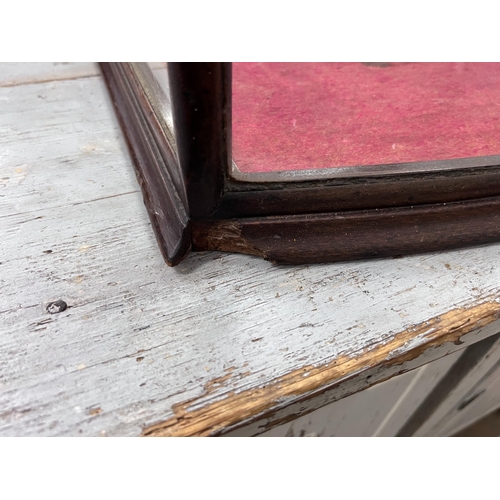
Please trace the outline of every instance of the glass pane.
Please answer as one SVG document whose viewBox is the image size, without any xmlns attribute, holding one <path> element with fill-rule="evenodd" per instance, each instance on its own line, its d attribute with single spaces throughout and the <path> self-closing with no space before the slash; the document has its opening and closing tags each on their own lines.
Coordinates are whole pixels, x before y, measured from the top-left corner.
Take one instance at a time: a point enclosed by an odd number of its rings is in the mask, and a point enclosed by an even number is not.
<svg viewBox="0 0 500 500">
<path fill-rule="evenodd" d="M 500 64 L 496 63 L 233 63 L 233 78 L 232 144 L 234 164 L 241 173 L 253 173 L 358 167 L 469 158 L 500 154 Z"/>
<path fill-rule="evenodd" d="M 162 145 L 158 152 L 162 156 L 171 181 L 174 185 L 180 197 L 185 201 L 185 192 L 184 183 L 178 161 L 177 151 L 168 79 L 167 62 L 153 63 L 132 62 L 127 64 L 133 75 L 132 81 L 135 85 L 136 94 L 142 108 L 147 121 L 151 126 L 151 130 L 157 141 L 157 145 Z"/>
<path fill-rule="evenodd" d="M 161 99 L 156 99 L 161 107 L 160 112 L 170 130 L 174 131 L 173 125 L 172 110 L 171 110 L 169 86 L 167 68 L 167 62 L 151 62 L 147 63 L 159 87 L 158 93 L 161 95 Z"/>
</svg>

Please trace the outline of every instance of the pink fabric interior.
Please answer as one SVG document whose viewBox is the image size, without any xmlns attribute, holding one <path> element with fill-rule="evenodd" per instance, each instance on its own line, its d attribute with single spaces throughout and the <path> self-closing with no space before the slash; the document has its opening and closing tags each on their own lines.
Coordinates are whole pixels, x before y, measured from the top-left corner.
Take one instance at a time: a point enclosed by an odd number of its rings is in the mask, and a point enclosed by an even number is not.
<svg viewBox="0 0 500 500">
<path fill-rule="evenodd" d="M 241 172 L 261 172 L 388 164 L 482 156 L 500 154 L 500 63 L 381 63 L 377 65 L 358 63 L 233 63 L 233 159 Z"/>
</svg>

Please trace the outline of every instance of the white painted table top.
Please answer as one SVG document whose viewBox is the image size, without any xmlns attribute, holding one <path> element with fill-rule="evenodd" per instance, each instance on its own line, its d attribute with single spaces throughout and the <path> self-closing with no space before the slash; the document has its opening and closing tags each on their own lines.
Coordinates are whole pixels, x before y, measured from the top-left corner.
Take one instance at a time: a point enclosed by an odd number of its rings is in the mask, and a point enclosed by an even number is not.
<svg viewBox="0 0 500 500">
<path fill-rule="evenodd" d="M 347 379 L 374 372 L 373 380 L 387 378 L 397 359 L 400 372 L 411 368 L 412 352 L 444 354 L 457 346 L 456 332 L 484 336 L 498 330 L 500 305 L 500 244 L 401 258 L 306 266 L 277 266 L 255 257 L 217 253 L 192 254 L 176 268 L 166 267 L 156 243 L 129 156 L 103 81 L 94 65 L 6 65 L 0 67 L 0 435 L 85 435 L 198 434 L 223 433 L 257 417 L 278 412 L 286 416 L 288 409 Z M 54 300 L 64 300 L 69 308 L 58 314 L 49 314 L 45 306 Z M 365 377 L 352 391 L 368 384 Z M 147 429 L 161 422 L 154 432 Z"/>
</svg>

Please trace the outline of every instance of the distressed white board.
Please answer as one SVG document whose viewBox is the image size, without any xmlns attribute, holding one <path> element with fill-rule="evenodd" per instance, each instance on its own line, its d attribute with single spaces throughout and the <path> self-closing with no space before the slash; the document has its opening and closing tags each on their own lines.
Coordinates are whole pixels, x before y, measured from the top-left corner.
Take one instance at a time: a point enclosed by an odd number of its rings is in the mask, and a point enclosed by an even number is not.
<svg viewBox="0 0 500 500">
<path fill-rule="evenodd" d="M 40 62 L 36 63 L 0 63 L 0 87 L 28 84 L 60 80 L 83 78 L 90 76 L 96 76 L 100 74 L 98 65 L 92 62 L 86 63 L 81 62 L 77 63 L 71 62 Z"/>
<path fill-rule="evenodd" d="M 454 415 L 449 425 L 443 428 L 438 436 L 446 436 L 453 435 L 461 431 L 493 412 L 500 408 L 500 374 L 497 373 L 493 381 L 491 378 L 483 384 L 477 387 L 477 392 L 481 394 L 460 414 Z"/>
<path fill-rule="evenodd" d="M 327 436 L 344 437 L 394 436 L 431 390 L 463 352 L 458 351 L 427 364 L 415 370 L 398 376 L 314 411 L 291 422 L 274 428 L 260 435 L 264 437 L 281 437 L 286 436 L 301 437 L 306 436 L 323 437 Z M 233 432 L 230 436 L 245 436 L 247 431 L 244 427 L 242 430 Z"/>
<path fill-rule="evenodd" d="M 469 372 L 451 392 L 450 394 L 444 397 L 442 403 L 423 425 L 416 431 L 415 436 L 436 436 L 442 434 L 444 429 L 448 428 L 456 413 L 457 406 L 468 396 L 470 391 L 479 383 L 488 372 L 500 362 L 500 340 L 498 340 L 487 355 Z"/>
<path fill-rule="evenodd" d="M 487 363 L 490 367 L 489 371 L 485 372 L 482 369 L 483 376 L 463 394 L 459 401 L 454 406 L 440 423 L 439 427 L 434 430 L 435 434 L 441 436 L 445 436 L 452 435 L 467 427 L 500 407 L 500 352 L 495 352 L 491 354 L 496 360 L 496 364 Z"/>
<path fill-rule="evenodd" d="M 276 381 L 298 371 L 307 383 L 311 368 L 357 357 L 392 342 L 398 336 L 460 307 L 470 308 L 486 302 L 496 309 L 500 296 L 500 245 L 402 258 L 306 266 L 275 266 L 256 257 L 215 253 L 193 254 L 173 270 L 165 265 L 156 244 L 129 157 L 100 75 L 81 78 L 0 87 L 0 368 L 0 435 L 140 435 L 145 427 L 176 417 L 181 424 L 184 418 L 179 411 L 204 411 L 212 405 L 258 389 L 271 403 L 262 410 L 262 419 L 270 422 L 264 411 L 276 409 L 276 418 L 299 416 L 368 386 L 363 373 L 372 369 L 374 382 L 411 369 L 459 348 L 452 343 L 428 350 L 405 365 L 371 366 L 369 360 L 355 371 L 340 389 L 327 392 L 333 380 L 300 395 L 274 393 Z M 407 342 L 388 354 L 389 360 L 424 345 L 439 323 L 430 323 L 429 331 L 421 328 Z M 231 421 L 226 430 L 244 423 L 247 434 L 261 434 L 264 428 L 247 413 L 240 422 Z M 500 330 L 498 319 L 489 325 L 472 331 L 465 340 L 471 342 Z M 56 299 L 64 299 L 70 307 L 60 314 L 48 315 L 46 305 Z"/>
<path fill-rule="evenodd" d="M 376 436 L 385 437 L 396 436 L 398 431 L 417 409 L 422 402 L 429 393 L 436 385 L 456 361 L 463 351 L 457 351 L 437 360 L 427 364 L 419 369 L 415 377 L 411 379 L 403 394 L 388 412 L 384 420 L 374 434 Z"/>
<path fill-rule="evenodd" d="M 274 428 L 261 435 L 265 437 L 302 436 L 327 437 L 367 437 L 373 435 L 385 417 L 401 396 L 420 370 L 426 367 L 400 375 L 389 380 L 347 397 L 286 424 Z M 245 436 L 245 428 L 239 434 Z"/>
</svg>

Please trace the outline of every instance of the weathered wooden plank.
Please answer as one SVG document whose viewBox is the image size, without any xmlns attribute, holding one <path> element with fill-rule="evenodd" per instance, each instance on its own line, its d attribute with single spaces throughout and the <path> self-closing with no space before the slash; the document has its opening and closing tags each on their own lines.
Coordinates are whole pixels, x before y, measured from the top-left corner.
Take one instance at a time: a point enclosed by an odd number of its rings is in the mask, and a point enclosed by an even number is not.
<svg viewBox="0 0 500 500">
<path fill-rule="evenodd" d="M 390 411 L 418 373 L 426 367 L 403 374 L 394 378 L 319 409 L 307 415 L 298 418 L 289 423 L 274 428 L 262 434 L 263 437 L 282 437 L 286 436 L 297 437 L 309 436 L 320 437 L 365 437 L 372 436 L 384 418 Z M 242 429 L 241 435 L 245 435 L 245 429 Z"/>
<path fill-rule="evenodd" d="M 168 434 L 224 433 L 245 424 L 247 434 L 263 433 L 266 421 L 271 427 L 307 412 L 462 347 L 459 340 L 469 343 L 499 331 L 500 245 L 387 260 L 310 266 L 277 266 L 253 257 L 216 253 L 194 254 L 174 270 L 167 267 L 160 256 L 134 177 L 133 170 L 100 77 L 1 88 L 0 97 L 9 117 L 2 122 L 0 171 L 4 186 L 0 200 L 0 353 L 0 435 L 138 435 L 155 424 L 167 421 L 153 432 Z M 59 314 L 48 314 L 47 303 L 61 298 L 69 307 Z"/>
<path fill-rule="evenodd" d="M 478 350 L 476 359 L 468 359 L 467 353 L 464 352 L 464 360 L 458 359 L 456 363 L 447 375 L 449 377 L 453 375 L 456 368 L 465 367 L 464 373 L 460 374 L 456 372 L 456 385 L 450 388 L 441 395 L 442 400 L 437 407 L 421 426 L 417 429 L 414 435 L 419 436 L 432 436 L 441 435 L 443 428 L 449 428 L 449 424 L 453 419 L 458 406 L 483 379 L 485 374 L 489 373 L 492 367 L 496 366 L 500 359 L 500 340 L 497 339 L 495 343 L 485 352 L 481 353 L 481 346 L 477 345 Z M 471 347 L 473 350 L 476 346 Z"/>
<path fill-rule="evenodd" d="M 82 78 L 86 77 L 99 75 L 99 69 L 97 63 L 87 62 L 39 62 L 37 63 L 0 63 L 0 87 L 12 86 L 61 80 Z"/>
<path fill-rule="evenodd" d="M 483 416 L 477 421 L 453 435 L 455 437 L 500 437 L 500 417 L 498 409 L 490 412 L 485 416 Z"/>
<path fill-rule="evenodd" d="M 453 435 L 467 428 L 478 420 L 495 411 L 500 407 L 500 373 L 497 371 L 480 384 L 474 388 L 474 392 L 469 395 L 471 403 L 465 407 L 459 406 L 449 423 L 440 432 L 439 436 L 444 436 Z M 462 403 L 466 404 L 467 400 Z"/>
<path fill-rule="evenodd" d="M 456 396 L 452 398 L 454 403 L 450 408 L 448 412 L 437 425 L 427 431 L 428 435 L 436 435 L 441 436 L 452 435 L 463 429 L 494 410 L 500 406 L 500 345 L 497 344 L 482 365 L 472 377 L 468 377 L 464 382 L 458 398 Z"/>
<path fill-rule="evenodd" d="M 404 392 L 396 403 L 387 414 L 374 434 L 375 436 L 386 437 L 395 436 L 401 428 L 414 413 L 425 398 L 440 380 L 448 371 L 464 350 L 460 350 L 429 363 L 421 367 L 406 388 Z"/>
<path fill-rule="evenodd" d="M 38 208 L 62 207 L 68 204 L 82 203 L 90 199 L 96 199 L 139 190 L 134 173 L 129 167 L 130 163 L 111 104 L 106 98 L 106 91 L 100 77 L 88 79 L 65 81 L 0 89 L 0 100 L 2 107 L 0 122 L 1 171 L 0 178 L 0 217 L 18 213 L 26 213 Z"/>
<path fill-rule="evenodd" d="M 270 411 L 263 411 L 255 416 L 227 429 L 227 435 L 240 435 L 244 432 L 248 435 L 258 435 L 278 425 L 289 421 L 350 395 L 363 390 L 372 385 L 429 363 L 443 356 L 455 352 L 457 342 L 463 347 L 492 335 L 498 331 L 497 321 L 463 336 L 460 325 L 472 310 L 468 310 L 454 325 L 449 324 L 447 328 L 453 332 L 451 336 L 445 334 L 446 341 L 440 335 L 437 346 L 428 344 L 403 353 L 392 361 L 387 355 L 394 345 L 381 346 L 358 357 L 346 366 L 344 359 L 336 360 L 330 365 L 323 366 L 316 370 L 308 370 L 306 374 L 323 379 L 334 379 L 320 388 L 309 393 L 307 399 L 298 397 L 295 402 L 289 402 L 282 396 L 280 400 L 289 404 L 279 404 Z M 244 404 L 255 405 L 256 395 L 266 396 L 270 391 L 269 385 L 265 391 L 256 391 L 233 397 L 231 402 L 241 415 Z M 296 385 L 302 385 L 299 376 L 304 374 L 303 370 L 275 382 L 282 395 L 285 388 L 293 394 Z M 203 408 L 204 413 L 222 411 L 227 403 L 226 401 Z M 195 419 L 190 415 L 191 420 L 182 421 L 183 425 L 194 425 Z M 428 330 L 432 330 L 432 322 L 428 322 Z M 362 365 L 362 369 L 356 372 L 355 367 Z M 448 322 L 448 316 L 439 319 Z M 291 388 L 286 384 L 291 379 Z M 383 358 L 383 363 L 377 363 Z M 179 414 L 179 408 L 175 408 Z"/>
<path fill-rule="evenodd" d="M 422 429 L 429 426 L 429 422 L 436 420 L 439 409 L 453 404 L 459 396 L 461 390 L 473 381 L 488 363 L 489 354 L 498 343 L 500 334 L 496 334 L 472 345 L 463 350 L 461 354 L 446 373 L 425 397 L 415 411 L 398 432 L 397 436 L 413 436 L 418 432 L 422 433 Z M 437 423 L 437 427 L 441 426 L 448 420 L 447 415 Z"/>
</svg>

